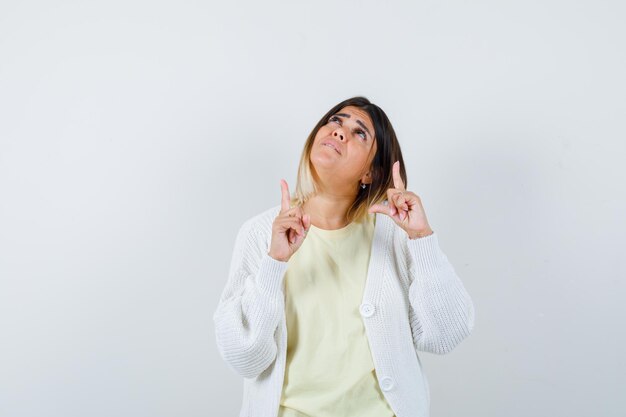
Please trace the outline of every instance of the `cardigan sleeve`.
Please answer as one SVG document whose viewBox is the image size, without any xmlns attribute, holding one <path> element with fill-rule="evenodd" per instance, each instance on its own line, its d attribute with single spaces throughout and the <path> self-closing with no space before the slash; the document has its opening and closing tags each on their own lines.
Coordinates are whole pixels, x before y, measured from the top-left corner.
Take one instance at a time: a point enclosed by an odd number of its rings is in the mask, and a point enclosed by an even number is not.
<svg viewBox="0 0 626 417">
<path fill-rule="evenodd" d="M 474 306 L 472 300 L 448 259 L 439 246 L 437 232 L 428 236 L 415 239 L 406 238 L 406 247 L 409 255 L 408 264 L 410 285 L 408 290 L 410 307 L 410 322 L 415 348 L 420 351 L 424 351 L 436 354 L 445 354 L 451 351 L 472 332 L 474 325 Z"/>
<path fill-rule="evenodd" d="M 276 260 L 268 255 L 266 246 L 262 242 L 249 220 L 240 227 L 235 242 L 227 281 L 219 300 L 217 308 L 213 315 L 217 348 L 222 358 L 240 375 L 247 378 L 255 378 L 275 361 L 277 346 L 274 335 L 284 310 L 284 297 L 281 285 L 289 263 Z"/>
</svg>

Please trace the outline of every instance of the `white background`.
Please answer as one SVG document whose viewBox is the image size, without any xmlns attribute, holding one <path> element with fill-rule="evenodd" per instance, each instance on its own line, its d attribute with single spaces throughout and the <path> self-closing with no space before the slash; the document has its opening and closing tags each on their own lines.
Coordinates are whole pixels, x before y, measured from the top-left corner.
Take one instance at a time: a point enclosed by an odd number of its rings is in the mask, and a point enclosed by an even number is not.
<svg viewBox="0 0 626 417">
<path fill-rule="evenodd" d="M 626 65 L 626 9 L 622 1 L 494 1 L 230 2 L 109 0 L 94 2 L 3 1 L 0 5 L 0 415 L 4 417 L 237 416 L 243 380 L 218 357 L 211 317 L 226 279 L 236 231 L 245 219 L 280 202 L 280 178 L 294 190 L 296 169 L 304 141 L 318 119 L 336 103 L 363 94 L 387 112 L 400 138 L 408 175 L 407 188 L 421 196 L 428 219 L 476 305 L 476 326 L 472 335 L 448 355 L 421 354 L 432 393 L 433 417 L 623 416 L 626 411 L 624 344 L 625 247 Z"/>
</svg>

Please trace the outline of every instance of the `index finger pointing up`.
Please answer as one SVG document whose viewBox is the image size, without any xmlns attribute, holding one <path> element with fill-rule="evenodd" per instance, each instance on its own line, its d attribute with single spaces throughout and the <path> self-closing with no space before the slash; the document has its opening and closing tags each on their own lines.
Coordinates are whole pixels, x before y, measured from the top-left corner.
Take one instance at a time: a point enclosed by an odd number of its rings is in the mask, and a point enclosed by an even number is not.
<svg viewBox="0 0 626 417">
<path fill-rule="evenodd" d="M 290 209 L 290 197 L 288 187 L 288 185 L 285 180 L 281 179 L 281 192 L 282 196 L 281 203 L 281 209 L 283 212 Z"/>
<path fill-rule="evenodd" d="M 405 190 L 405 186 L 403 182 L 402 178 L 400 174 L 400 161 L 396 161 L 393 166 L 393 173 L 394 187 L 398 189 Z"/>
</svg>

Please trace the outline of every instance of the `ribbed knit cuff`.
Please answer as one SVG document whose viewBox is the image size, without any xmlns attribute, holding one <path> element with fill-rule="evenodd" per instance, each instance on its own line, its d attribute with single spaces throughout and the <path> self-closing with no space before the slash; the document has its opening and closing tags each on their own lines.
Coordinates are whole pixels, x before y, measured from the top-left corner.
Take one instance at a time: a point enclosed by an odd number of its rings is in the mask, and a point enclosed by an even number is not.
<svg viewBox="0 0 626 417">
<path fill-rule="evenodd" d="M 279 261 L 271 257 L 269 254 L 265 253 L 262 258 L 257 276 L 257 284 L 260 289 L 272 296 L 278 296 L 278 294 L 282 292 L 283 279 L 288 267 L 288 262 Z"/>
<path fill-rule="evenodd" d="M 445 255 L 439 247 L 438 236 L 436 232 L 433 232 L 432 234 L 425 237 L 414 239 L 409 239 L 407 235 L 407 243 L 410 254 L 411 253 L 417 272 L 425 274 L 429 274 L 438 270 L 447 263 L 447 259 Z"/>
</svg>

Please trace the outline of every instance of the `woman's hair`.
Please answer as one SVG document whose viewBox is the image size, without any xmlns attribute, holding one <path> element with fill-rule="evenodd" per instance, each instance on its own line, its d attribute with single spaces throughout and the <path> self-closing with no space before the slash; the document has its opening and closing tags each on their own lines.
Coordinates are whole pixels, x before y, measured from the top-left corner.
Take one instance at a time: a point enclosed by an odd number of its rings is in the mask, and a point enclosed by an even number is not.
<svg viewBox="0 0 626 417">
<path fill-rule="evenodd" d="M 333 107 L 317 122 L 306 140 L 300 159 L 296 185 L 294 194 L 291 198 L 291 206 L 302 204 L 318 192 L 317 184 L 312 173 L 312 165 L 310 159 L 310 153 L 313 146 L 315 137 L 319 129 L 326 124 L 331 116 L 346 106 L 354 106 L 366 112 L 370 117 L 374 127 L 374 135 L 377 148 L 371 164 L 371 174 L 372 182 L 363 189 L 359 184 L 354 185 L 358 188 L 358 193 L 353 203 L 349 208 L 347 214 L 348 222 L 356 221 L 360 222 L 364 220 L 368 214 L 369 207 L 373 204 L 382 202 L 387 199 L 387 189 L 394 187 L 392 167 L 395 161 L 400 161 L 400 174 L 405 186 L 408 185 L 401 149 L 394 130 L 385 112 L 378 106 L 370 102 L 366 97 L 358 96 L 344 100 Z"/>
</svg>

